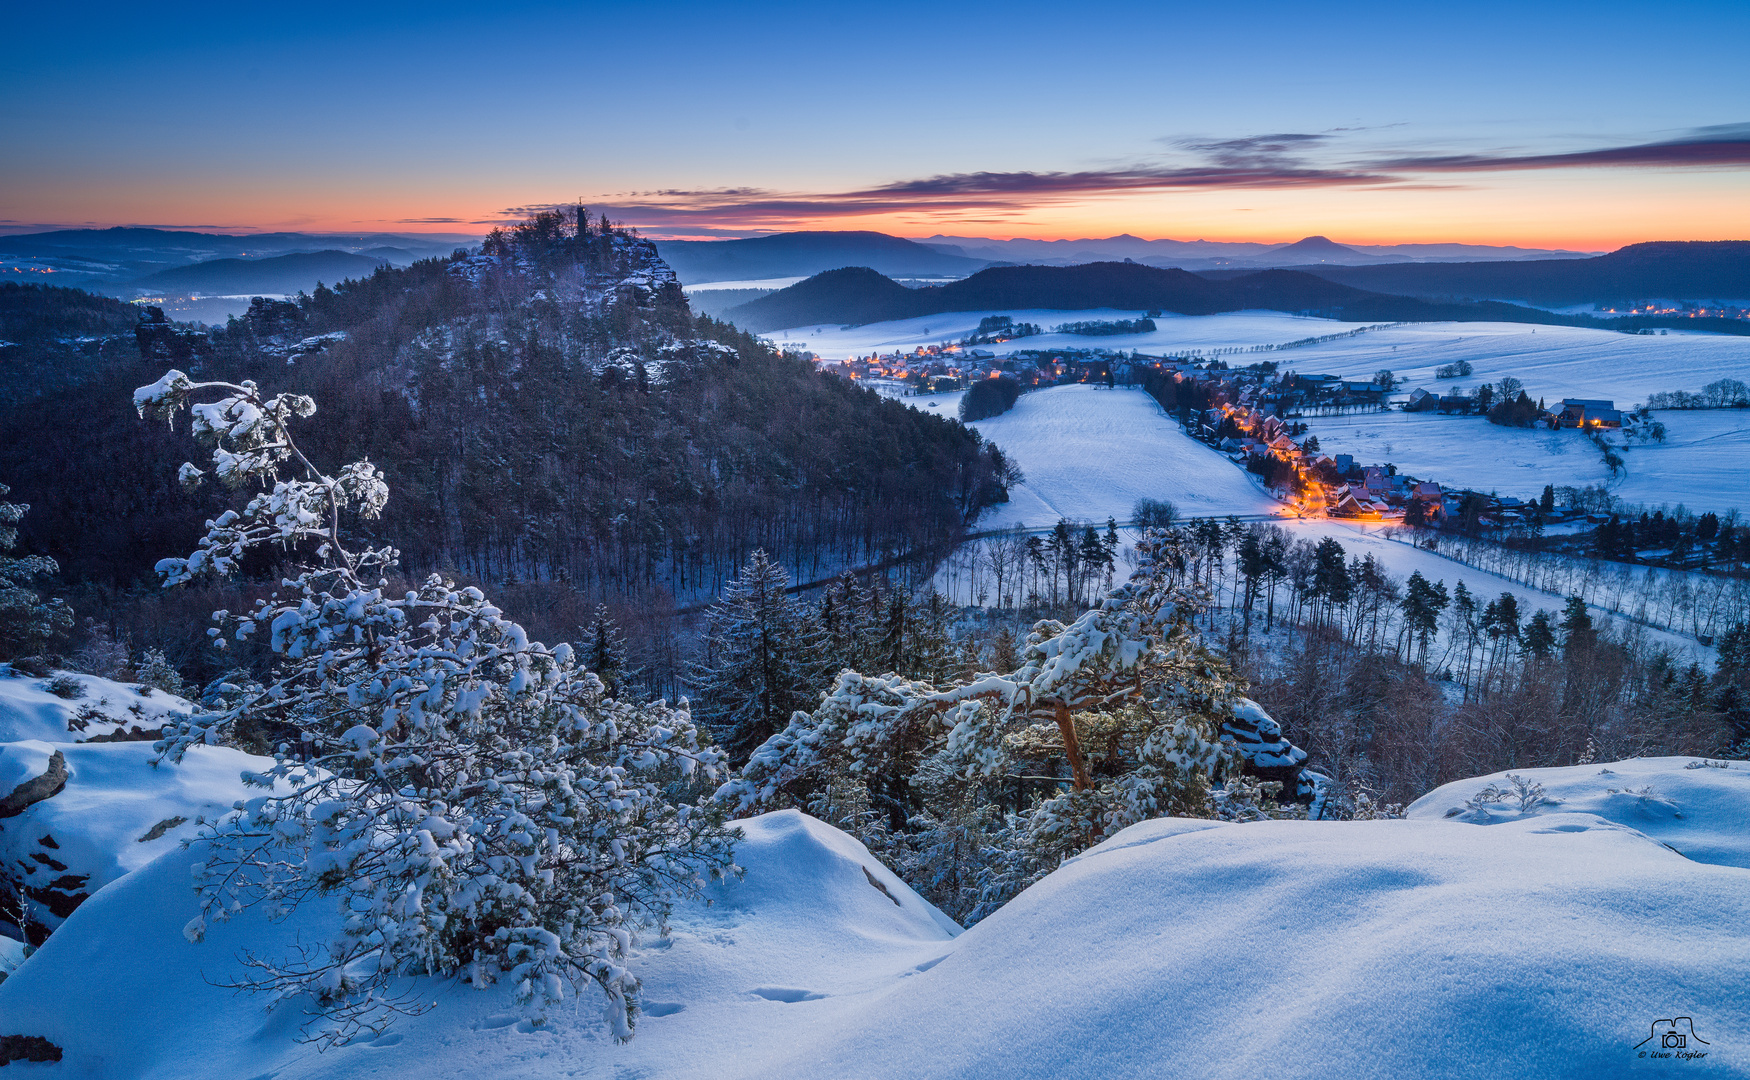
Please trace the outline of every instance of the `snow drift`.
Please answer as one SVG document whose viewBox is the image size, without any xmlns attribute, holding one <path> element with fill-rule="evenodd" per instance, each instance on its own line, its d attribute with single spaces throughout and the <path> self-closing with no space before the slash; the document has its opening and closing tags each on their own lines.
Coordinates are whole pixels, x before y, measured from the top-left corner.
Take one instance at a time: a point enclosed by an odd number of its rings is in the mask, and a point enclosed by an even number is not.
<svg viewBox="0 0 1750 1080">
<path fill-rule="evenodd" d="M 189 700 L 140 684 L 126 684 L 96 676 L 59 670 L 44 678 L 28 677 L 8 664 L 0 664 L 0 742 L 35 740 L 55 743 L 154 738 L 161 727 L 173 719 L 184 719 L 198 709 Z M 50 690 L 51 682 L 78 696 L 68 698 Z"/>
<path fill-rule="evenodd" d="M 1562 802 L 1473 822 L 1442 816 L 1492 782 L 1486 777 L 1441 789 L 1417 803 L 1410 821 L 1224 823 L 1167 819 L 1137 824 L 1078 857 L 961 935 L 850 837 L 792 810 L 747 820 L 737 857 L 747 875 L 680 909 L 667 936 L 647 938 L 637 953 L 647 1014 L 633 1043 L 613 1045 L 587 992 L 547 1031 L 519 1023 L 503 990 L 424 982 L 434 1008 L 381 1036 L 320 1054 L 291 1040 L 306 1017 L 212 985 L 235 976 L 238 950 L 279 951 L 326 913 L 311 907 L 282 925 L 246 913 L 190 946 L 180 932 L 193 910 L 188 851 L 174 851 L 98 893 L 0 988 L 6 1031 L 47 1037 L 67 1053 L 59 1071 L 119 1077 L 633 1077 L 668 1078 L 1451 1077 L 1595 1077 L 1672 1063 L 1636 1058 L 1655 1021 L 1689 1016 L 1714 1072 L 1750 1073 L 1750 965 L 1749 768 L 1686 768 L 1694 759 L 1663 759 L 1518 773 Z M 1660 840 L 1627 823 L 1641 810 L 1616 801 L 1601 770 L 1671 796 L 1683 818 L 1648 818 Z"/>
</svg>

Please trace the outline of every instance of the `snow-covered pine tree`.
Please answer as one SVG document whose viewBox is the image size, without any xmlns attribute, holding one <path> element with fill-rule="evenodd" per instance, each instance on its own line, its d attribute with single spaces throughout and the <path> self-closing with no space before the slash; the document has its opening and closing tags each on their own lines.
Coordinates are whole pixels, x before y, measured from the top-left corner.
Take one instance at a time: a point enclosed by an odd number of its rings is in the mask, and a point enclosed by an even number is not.
<svg viewBox="0 0 1750 1080">
<path fill-rule="evenodd" d="M 817 790 L 855 776 L 875 799 L 913 793 L 911 779 L 939 766 L 968 784 L 1000 786 L 1040 779 L 1020 764 L 1052 760 L 1068 770 L 1044 797 L 1017 815 L 1017 844 L 1026 850 L 1025 868 L 1011 858 L 1000 876 L 1013 890 L 1099 837 L 1145 818 L 1200 808 L 1209 782 L 1230 761 L 1219 726 L 1233 714 L 1238 689 L 1224 663 L 1197 640 L 1190 618 L 1207 601 L 1181 581 L 1186 559 L 1177 534 L 1151 531 L 1137 545 L 1137 573 L 1070 625 L 1043 620 L 1028 638 L 1018 667 L 1005 674 L 987 674 L 948 688 L 890 673 L 873 677 L 845 670 L 813 713 L 800 713 L 755 751 L 738 776 L 719 789 L 717 798 L 738 813 L 806 804 Z M 964 812 L 942 807 L 930 829 L 959 830 L 968 819 Z M 1099 752 L 1098 776 L 1089 763 L 1088 751 Z M 943 832 L 941 842 L 961 843 Z"/>
<path fill-rule="evenodd" d="M 51 639 L 66 632 L 73 625 L 73 612 L 60 598 L 44 598 L 38 588 L 38 581 L 60 571 L 55 559 L 45 556 L 18 557 L 6 555 L 17 543 L 17 525 L 29 508 L 28 504 L 0 502 L 0 657 L 8 658 L 32 654 L 44 648 Z M 8 485 L 0 484 L 0 498 L 10 492 Z"/>
<path fill-rule="evenodd" d="M 788 723 L 793 713 L 815 706 L 820 688 L 831 676 L 824 669 L 818 631 L 805 607 L 788 594 L 789 576 L 761 550 L 755 550 L 736 578 L 731 580 L 708 612 L 703 659 L 693 669 L 700 714 L 733 759 L 740 760 Z"/>
<path fill-rule="evenodd" d="M 430 576 L 416 589 L 392 593 L 385 578 L 398 559 L 395 549 L 355 547 L 342 524 L 378 515 L 389 494 L 381 472 L 363 460 L 324 474 L 297 447 L 290 425 L 316 408 L 307 396 L 263 394 L 253 383 L 197 383 L 175 370 L 134 394 L 139 412 L 170 420 L 187 405 L 197 437 L 212 448 L 213 473 L 230 487 L 256 489 L 244 507 L 213 519 L 195 553 L 157 566 L 167 586 L 235 568 L 250 550 L 273 545 L 304 559 L 303 569 L 245 616 L 216 612 L 215 643 L 265 633 L 281 663 L 267 686 L 222 684 L 223 709 L 167 729 L 158 752 L 177 762 L 190 746 L 224 741 L 240 728 L 297 732 L 276 748 L 272 767 L 243 777 L 263 792 L 204 830 L 195 883 L 202 910 L 185 931 L 196 942 L 210 923 L 255 905 L 280 916 L 319 896 L 338 905 L 330 936 L 288 957 L 251 957 L 239 987 L 314 1000 L 323 1018 L 308 1037 L 334 1043 L 417 1006 L 394 990 L 404 976 L 464 974 L 477 986 L 504 977 L 536 1018 L 578 984 L 593 982 L 607 995 L 606 1018 L 615 1038 L 630 1038 L 638 1012 L 638 979 L 628 966 L 633 931 L 665 918 L 674 897 L 731 868 L 730 841 L 719 810 L 671 803 L 664 790 L 679 776 L 715 773 L 723 755 L 701 744 L 685 706 L 616 702 L 569 646 L 534 643 L 477 589 Z M 204 471 L 185 463 L 183 482 L 201 483 Z"/>
<path fill-rule="evenodd" d="M 589 624 L 585 627 L 581 647 L 581 660 L 585 667 L 596 674 L 603 682 L 610 696 L 620 697 L 638 677 L 639 673 L 631 663 L 623 635 L 605 605 L 598 604 Z"/>
</svg>

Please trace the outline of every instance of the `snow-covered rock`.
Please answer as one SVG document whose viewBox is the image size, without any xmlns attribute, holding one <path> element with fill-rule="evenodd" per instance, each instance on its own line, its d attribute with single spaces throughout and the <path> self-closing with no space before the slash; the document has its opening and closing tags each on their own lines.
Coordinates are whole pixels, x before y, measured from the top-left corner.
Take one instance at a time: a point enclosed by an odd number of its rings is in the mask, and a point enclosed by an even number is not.
<svg viewBox="0 0 1750 1080">
<path fill-rule="evenodd" d="M 840 832 L 792 810 L 747 820 L 737 856 L 747 875 L 678 910 L 667 937 L 649 937 L 636 952 L 647 1014 L 631 1044 L 611 1043 L 588 993 L 545 1030 L 519 1023 L 503 986 L 480 991 L 433 979 L 420 985 L 434 1007 L 380 1037 L 319 1054 L 293 1040 L 304 1015 L 226 990 L 242 948 L 274 956 L 331 910 L 314 904 L 280 925 L 247 911 L 191 946 L 180 934 L 194 907 L 188 872 L 199 851 L 176 850 L 99 892 L 0 988 L 8 1030 L 46 1038 L 67 1052 L 61 1068 L 113 1077 L 538 1077 L 785 1078 L 1336 1077 L 1588 1077 L 1620 1075 L 1646 1064 L 1635 1049 L 1662 1018 L 1689 1016 L 1710 1057 L 1701 1063 L 1728 1076 L 1750 1071 L 1750 988 L 1741 975 L 1750 963 L 1750 870 L 1695 861 L 1620 823 L 1560 809 L 1479 827 L 1441 817 L 1355 822 L 1149 820 L 1108 838 L 963 934 Z M 1681 759 L 1647 767 L 1636 779 L 1678 792 L 1676 773 L 1723 792 L 1731 770 L 1685 770 Z"/>
<path fill-rule="evenodd" d="M 41 679 L 17 672 L 9 665 L 0 665 L 0 742 L 35 740 L 56 743 L 155 738 L 163 724 L 199 711 L 189 700 L 142 684 L 128 684 L 78 672 L 56 671 Z M 51 682 L 77 696 L 67 697 L 50 690 Z"/>
<path fill-rule="evenodd" d="M 19 774 L 43 775 L 56 759 L 64 763 L 61 786 L 10 816 L 0 817 L 0 889 L 21 891 L 30 907 L 30 917 L 43 927 L 56 927 L 94 892 L 170 850 L 195 833 L 199 822 L 223 816 L 235 801 L 261 792 L 244 787 L 240 773 L 270 767 L 271 760 L 220 747 L 196 747 L 180 766 L 154 765 L 152 744 L 139 742 L 58 744 L 30 741 L 0 745 L 0 789 Z"/>
<path fill-rule="evenodd" d="M 20 815 L 30 806 L 54 795 L 64 788 L 68 775 L 64 757 L 52 744 L 32 740 L 0 745 L 0 819 Z"/>
<path fill-rule="evenodd" d="M 1589 815 L 1639 831 L 1693 861 L 1750 868 L 1750 762 L 1678 757 L 1660 757 L 1557 768 L 1520 769 L 1449 783 L 1419 798 L 1405 810 L 1410 819 L 1449 819 L 1478 824 L 1495 824 L 1539 817 Z"/>
</svg>

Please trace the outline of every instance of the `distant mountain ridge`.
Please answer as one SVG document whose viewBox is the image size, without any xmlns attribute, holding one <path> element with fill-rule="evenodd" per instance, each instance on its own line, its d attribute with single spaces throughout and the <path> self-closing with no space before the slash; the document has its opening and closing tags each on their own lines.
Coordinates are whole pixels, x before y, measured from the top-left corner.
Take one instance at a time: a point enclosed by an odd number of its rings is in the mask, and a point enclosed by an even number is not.
<svg viewBox="0 0 1750 1080">
<path fill-rule="evenodd" d="M 1063 265 L 1129 259 L 1152 265 L 1196 270 L 1246 266 L 1259 269 L 1287 265 L 1281 253 L 1307 243 L 1338 246 L 1365 258 L 1380 257 L 1392 261 L 1475 261 L 1584 258 L 1596 254 L 1558 249 L 1534 249 L 1505 246 L 1454 244 L 1410 244 L 1388 245 L 1337 244 L 1322 236 L 1312 236 L 1288 245 L 1249 242 L 1187 241 L 1168 239 L 1146 240 L 1127 233 L 1111 237 L 1045 241 L 1026 238 L 1006 240 L 938 235 L 919 241 L 947 252 L 999 262 L 1036 263 Z M 1330 261 L 1313 258 L 1306 262 Z"/>
<path fill-rule="evenodd" d="M 986 266 L 988 261 L 950 253 L 907 239 L 871 231 L 804 231 L 744 239 L 717 241 L 656 241 L 657 249 L 684 284 L 804 276 L 849 266 L 866 266 L 893 277 L 962 277 Z"/>
<path fill-rule="evenodd" d="M 833 270 L 729 310 L 724 317 L 747 330 L 765 332 L 810 324 L 861 324 L 955 311 L 1019 309 L 1081 310 L 1111 308 L 1199 315 L 1250 309 L 1267 309 L 1368 321 L 1504 320 L 1560 323 L 1569 318 L 1505 303 L 1452 304 L 1367 292 L 1302 271 L 1266 270 L 1218 281 L 1183 270 L 1158 268 L 1126 261 L 1067 266 L 993 266 L 963 280 L 911 290 L 866 267 Z"/>
<path fill-rule="evenodd" d="M 1406 296 L 1507 300 L 1547 306 L 1618 303 L 1649 299 L 1714 300 L 1750 300 L 1750 241 L 1715 241 L 1711 242 L 1656 242 L 1637 244 L 1592 259 L 1509 262 L 1395 264 L 1356 266 L 1306 266 L 1306 272 L 1358 288 Z"/>
</svg>

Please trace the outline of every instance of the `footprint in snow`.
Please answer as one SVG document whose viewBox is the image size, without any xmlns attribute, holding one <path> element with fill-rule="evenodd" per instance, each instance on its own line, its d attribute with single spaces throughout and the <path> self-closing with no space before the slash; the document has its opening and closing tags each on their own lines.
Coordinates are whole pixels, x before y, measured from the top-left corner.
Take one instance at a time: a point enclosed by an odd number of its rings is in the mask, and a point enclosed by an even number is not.
<svg viewBox="0 0 1750 1080">
<path fill-rule="evenodd" d="M 774 987 L 757 987 L 751 991 L 754 995 L 768 1000 L 789 1003 L 793 1003 L 812 1000 L 823 999 L 829 995 L 798 988 Z"/>
</svg>

